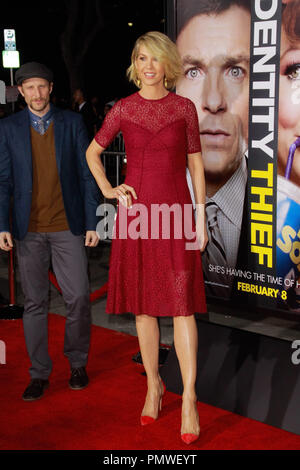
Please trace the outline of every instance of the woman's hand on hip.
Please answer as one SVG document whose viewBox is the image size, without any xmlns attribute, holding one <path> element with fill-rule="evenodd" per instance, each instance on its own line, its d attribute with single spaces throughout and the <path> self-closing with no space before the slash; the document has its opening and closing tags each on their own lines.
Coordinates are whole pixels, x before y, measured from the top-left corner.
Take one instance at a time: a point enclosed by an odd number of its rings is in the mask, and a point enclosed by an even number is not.
<svg viewBox="0 0 300 470">
<path fill-rule="evenodd" d="M 120 186 L 106 190 L 103 194 L 106 199 L 118 199 L 121 204 L 125 207 L 127 208 L 131 208 L 133 204 L 133 199 L 137 200 L 137 196 L 134 188 L 125 184 L 120 185 Z"/>
</svg>

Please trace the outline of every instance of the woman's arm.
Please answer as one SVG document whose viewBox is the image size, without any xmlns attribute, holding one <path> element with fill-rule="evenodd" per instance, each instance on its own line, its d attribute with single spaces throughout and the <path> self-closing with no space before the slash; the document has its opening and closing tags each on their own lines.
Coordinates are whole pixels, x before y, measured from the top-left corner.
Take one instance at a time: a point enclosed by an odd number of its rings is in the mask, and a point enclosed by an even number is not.
<svg viewBox="0 0 300 470">
<path fill-rule="evenodd" d="M 103 195 L 107 199 L 117 199 L 126 207 L 132 207 L 132 197 L 137 199 L 137 196 L 133 187 L 123 184 L 115 188 L 112 187 L 106 176 L 104 167 L 101 161 L 100 157 L 102 153 L 105 149 L 98 144 L 94 138 L 86 152 L 87 162 L 91 172 L 93 175 Z"/>
<path fill-rule="evenodd" d="M 206 197 L 205 181 L 204 170 L 203 162 L 201 153 L 199 152 L 197 153 L 188 155 L 188 167 L 191 177 L 195 199 L 196 207 L 196 230 L 201 252 L 205 250 L 208 241 L 206 225 L 205 205 Z"/>
</svg>

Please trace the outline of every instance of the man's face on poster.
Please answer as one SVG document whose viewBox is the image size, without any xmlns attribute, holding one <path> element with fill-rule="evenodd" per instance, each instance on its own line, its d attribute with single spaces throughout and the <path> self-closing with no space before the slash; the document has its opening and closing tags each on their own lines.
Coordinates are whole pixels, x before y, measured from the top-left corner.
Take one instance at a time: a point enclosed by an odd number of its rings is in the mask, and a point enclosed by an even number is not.
<svg viewBox="0 0 300 470">
<path fill-rule="evenodd" d="M 206 178 L 212 182 L 221 182 L 230 177 L 238 167 L 247 148 L 248 136 L 250 36 L 251 21 L 250 12 L 237 6 L 233 6 L 219 15 L 200 15 L 193 17 L 180 33 L 177 42 L 178 48 L 184 64 L 184 75 L 177 85 L 177 93 L 192 100 L 197 108 L 199 120 L 202 149 Z"/>
</svg>

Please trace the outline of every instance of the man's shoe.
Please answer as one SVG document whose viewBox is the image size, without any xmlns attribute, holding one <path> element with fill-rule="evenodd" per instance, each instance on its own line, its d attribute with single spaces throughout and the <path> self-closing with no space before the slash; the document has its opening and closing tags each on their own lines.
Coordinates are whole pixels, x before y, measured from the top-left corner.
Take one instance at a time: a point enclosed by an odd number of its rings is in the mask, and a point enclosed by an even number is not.
<svg viewBox="0 0 300 470">
<path fill-rule="evenodd" d="M 71 377 L 69 383 L 70 388 L 73 390 L 81 390 L 88 386 L 89 380 L 86 371 L 85 367 L 79 367 L 81 368 L 77 368 L 71 369 Z"/>
<path fill-rule="evenodd" d="M 44 392 L 44 390 L 48 388 L 49 386 L 49 382 L 48 380 L 38 379 L 32 379 L 29 385 L 24 392 L 22 397 L 24 401 L 28 401 L 29 402 L 34 401 L 39 399 L 43 396 Z"/>
</svg>

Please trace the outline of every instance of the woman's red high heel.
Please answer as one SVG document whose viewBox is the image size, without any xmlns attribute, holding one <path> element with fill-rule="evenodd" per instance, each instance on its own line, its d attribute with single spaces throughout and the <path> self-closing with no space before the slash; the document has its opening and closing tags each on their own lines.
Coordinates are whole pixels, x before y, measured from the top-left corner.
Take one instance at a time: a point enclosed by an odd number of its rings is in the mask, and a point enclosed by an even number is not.
<svg viewBox="0 0 300 470">
<path fill-rule="evenodd" d="M 192 433 L 182 433 L 181 436 L 182 441 L 186 444 L 189 445 L 195 442 L 199 439 L 200 435 L 200 426 L 199 429 L 199 433 L 196 434 Z"/>
<path fill-rule="evenodd" d="M 144 426 L 154 423 L 157 419 L 158 418 L 154 418 L 146 415 L 145 416 L 141 416 L 140 419 L 141 425 Z M 162 398 L 166 390 L 165 384 L 162 382 L 163 387 L 164 389 L 162 394 L 160 398 L 159 409 L 160 412 L 162 409 Z"/>
</svg>

